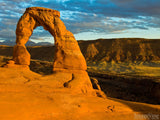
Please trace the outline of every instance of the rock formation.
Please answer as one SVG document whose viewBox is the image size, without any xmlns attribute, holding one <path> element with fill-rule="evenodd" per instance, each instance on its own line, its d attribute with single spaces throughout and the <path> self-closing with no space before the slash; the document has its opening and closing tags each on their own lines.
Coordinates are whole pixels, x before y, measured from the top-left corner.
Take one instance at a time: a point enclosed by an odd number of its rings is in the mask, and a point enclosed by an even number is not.
<svg viewBox="0 0 160 120">
<path fill-rule="evenodd" d="M 30 7 L 32 8 L 27 8 L 25 12 L 18 22 L 16 32 L 16 44 L 14 47 L 14 51 L 13 60 L 14 60 L 16 64 L 25 65 L 29 65 L 30 63 L 30 55 L 26 49 L 25 45 L 29 39 L 29 38 L 32 34 L 33 30 L 38 26 L 43 26 L 43 28 L 51 33 L 55 40 L 56 52 L 54 59 L 53 69 L 54 71 L 66 69 L 73 70 L 86 70 L 87 68 L 85 60 L 81 52 L 77 42 L 71 32 L 67 30 L 64 24 L 60 19 L 60 15 L 59 11 L 54 10 L 45 8 L 35 7 Z"/>
<path fill-rule="evenodd" d="M 63 72 L 68 72 L 71 74 L 72 78 L 64 83 L 64 87 L 74 88 L 74 90 L 78 90 L 76 92 L 80 91 L 84 93 L 87 93 L 88 91 L 92 91 L 92 85 L 90 81 L 89 77 L 86 71 L 87 67 L 85 59 L 82 54 L 80 50 L 79 46 L 74 36 L 71 32 L 67 30 L 64 24 L 60 19 L 60 12 L 58 11 L 46 8 L 38 7 L 29 7 L 31 8 L 27 8 L 25 12 L 20 19 L 17 25 L 16 34 L 16 44 L 14 47 L 13 58 L 13 62 L 9 62 L 8 66 L 13 66 L 13 63 L 15 63 L 15 65 L 24 66 L 29 66 L 30 64 L 30 55 L 25 46 L 25 45 L 29 39 L 32 34 L 33 30 L 38 26 L 43 26 L 44 29 L 50 32 L 50 34 L 54 37 L 55 43 L 56 48 L 54 57 L 53 68 L 54 73 Z M 12 63 L 12 65 L 9 64 Z M 41 53 L 36 53 L 39 54 Z"/>
<path fill-rule="evenodd" d="M 96 92 L 97 96 L 104 98 L 108 98 L 107 97 L 103 91 L 102 91 L 97 79 L 93 77 L 91 77 L 91 81 L 94 89 L 96 89 Z"/>
<path fill-rule="evenodd" d="M 87 58 L 91 58 L 90 57 L 94 58 L 94 56 L 96 56 L 99 52 L 93 43 L 91 44 L 89 44 L 86 50 L 86 53 L 83 55 Z M 87 59 L 86 58 L 86 60 L 87 60 Z"/>
</svg>

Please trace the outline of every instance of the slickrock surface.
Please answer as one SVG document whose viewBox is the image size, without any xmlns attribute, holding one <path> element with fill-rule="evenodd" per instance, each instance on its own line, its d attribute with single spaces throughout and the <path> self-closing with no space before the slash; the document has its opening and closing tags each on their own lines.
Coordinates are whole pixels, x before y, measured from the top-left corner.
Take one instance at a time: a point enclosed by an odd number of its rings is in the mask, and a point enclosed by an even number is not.
<svg viewBox="0 0 160 120">
<path fill-rule="evenodd" d="M 0 68 L 0 120 L 135 120 L 141 118 L 145 115 L 159 115 L 160 111 L 160 105 L 154 105 L 141 103 L 131 102 L 110 98 L 105 99 L 100 97 L 78 93 L 73 92 L 70 88 L 64 88 L 61 83 L 72 77 L 69 73 L 63 73 L 50 75 L 46 76 L 42 76 L 31 71 L 30 70 L 14 68 Z M 147 118 L 141 120 L 149 120 Z"/>
</svg>

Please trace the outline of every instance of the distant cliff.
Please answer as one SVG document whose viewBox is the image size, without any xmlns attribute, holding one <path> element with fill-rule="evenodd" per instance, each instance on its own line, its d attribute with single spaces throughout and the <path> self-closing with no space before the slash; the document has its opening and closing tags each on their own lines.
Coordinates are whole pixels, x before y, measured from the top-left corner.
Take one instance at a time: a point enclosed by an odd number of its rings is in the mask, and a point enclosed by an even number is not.
<svg viewBox="0 0 160 120">
<path fill-rule="evenodd" d="M 151 39 L 133 38 L 123 38 L 119 39 L 100 39 L 88 41 L 79 41 L 79 43 L 81 50 L 85 57 L 87 61 L 106 61 L 108 62 L 113 61 L 117 62 L 136 61 L 155 61 L 160 60 L 160 39 Z"/>
<path fill-rule="evenodd" d="M 140 61 L 156 61 L 160 60 L 160 39 L 152 39 L 132 38 L 122 38 L 120 39 L 101 39 L 85 41 L 78 41 L 79 45 L 84 56 L 88 62 L 99 62 L 105 61 L 109 62 L 113 61 L 118 62 L 126 62 L 131 61 L 129 62 Z M 32 44 L 31 46 L 33 47 L 27 47 L 27 48 L 31 55 L 32 59 L 36 59 L 49 61 L 53 61 L 55 47 L 52 45 L 51 47 L 50 43 L 48 46 L 42 46 L 39 44 Z M 8 47 L 0 46 L 0 55 L 3 55 L 12 56 L 12 47 Z M 36 47 L 32 46 L 33 45 L 38 45 L 38 47 Z"/>
</svg>

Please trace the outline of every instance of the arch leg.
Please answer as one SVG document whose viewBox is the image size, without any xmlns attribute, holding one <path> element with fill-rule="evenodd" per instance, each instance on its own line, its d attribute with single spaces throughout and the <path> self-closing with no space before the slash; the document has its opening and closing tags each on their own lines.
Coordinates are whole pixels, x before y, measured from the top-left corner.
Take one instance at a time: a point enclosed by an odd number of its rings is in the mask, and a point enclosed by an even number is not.
<svg viewBox="0 0 160 120">
<path fill-rule="evenodd" d="M 29 38 L 32 34 L 33 30 L 36 26 L 35 27 L 36 23 L 36 22 L 32 16 L 31 16 L 27 13 L 25 13 L 20 19 L 17 25 L 16 34 L 16 45 L 14 46 L 13 59 L 15 63 L 15 64 L 24 65 L 30 65 L 30 55 L 25 46 L 25 45 L 29 39 Z"/>
</svg>

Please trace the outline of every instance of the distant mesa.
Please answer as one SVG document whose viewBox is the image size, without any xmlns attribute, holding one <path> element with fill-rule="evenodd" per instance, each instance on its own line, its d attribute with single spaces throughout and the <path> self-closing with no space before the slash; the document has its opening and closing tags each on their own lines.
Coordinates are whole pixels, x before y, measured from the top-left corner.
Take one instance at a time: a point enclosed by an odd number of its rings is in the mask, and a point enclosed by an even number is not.
<svg viewBox="0 0 160 120">
<path fill-rule="evenodd" d="M 28 40 L 28 42 L 24 45 L 27 46 L 53 46 L 53 44 L 49 42 L 42 42 L 44 41 L 36 43 L 30 40 Z M 0 46 L 1 45 L 13 46 L 17 43 L 15 41 L 2 41 L 4 42 L 0 42 Z"/>
<path fill-rule="evenodd" d="M 109 62 L 113 61 L 116 62 L 133 62 L 137 61 L 141 62 L 150 61 L 159 61 L 160 59 L 160 49 L 159 45 L 160 43 L 160 39 L 151 39 L 133 38 L 118 38 L 114 39 L 101 39 L 86 41 L 79 41 L 79 45 L 84 55 L 87 62 L 100 62 L 104 61 Z"/>
</svg>

